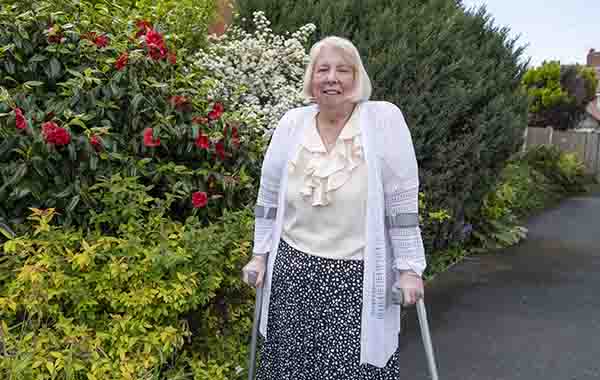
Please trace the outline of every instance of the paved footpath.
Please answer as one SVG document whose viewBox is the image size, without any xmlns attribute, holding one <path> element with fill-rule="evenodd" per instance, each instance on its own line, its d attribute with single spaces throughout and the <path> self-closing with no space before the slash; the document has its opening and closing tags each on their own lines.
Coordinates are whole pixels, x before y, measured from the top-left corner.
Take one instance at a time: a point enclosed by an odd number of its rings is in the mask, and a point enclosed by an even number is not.
<svg viewBox="0 0 600 380">
<path fill-rule="evenodd" d="M 426 301 L 434 347 L 441 380 L 600 380 L 600 192 L 569 199 L 529 220 L 529 238 L 517 246 L 496 253 L 471 257 L 436 278 L 432 285 L 426 289 Z M 401 341 L 401 380 L 420 380 L 429 378 L 415 312 L 412 308 L 404 320 Z"/>
</svg>

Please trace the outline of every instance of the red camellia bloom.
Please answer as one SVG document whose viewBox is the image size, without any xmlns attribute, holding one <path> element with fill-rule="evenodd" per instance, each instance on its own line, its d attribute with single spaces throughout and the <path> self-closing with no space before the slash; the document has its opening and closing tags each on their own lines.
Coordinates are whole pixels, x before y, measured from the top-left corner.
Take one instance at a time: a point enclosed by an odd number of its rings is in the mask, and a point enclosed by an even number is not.
<svg viewBox="0 0 600 380">
<path fill-rule="evenodd" d="M 194 192 L 192 195 L 192 203 L 194 208 L 205 208 L 208 203 L 208 196 L 206 192 Z"/>
<path fill-rule="evenodd" d="M 153 129 L 151 128 L 147 128 L 144 130 L 143 137 L 143 142 L 146 147 L 155 147 L 160 146 L 160 138 L 158 138 L 154 139 L 153 134 Z"/>
<path fill-rule="evenodd" d="M 199 148 L 207 150 L 209 147 L 210 146 L 209 141 L 209 137 L 205 135 L 203 135 L 200 131 L 200 133 L 196 139 L 195 141 L 195 145 Z"/>
<path fill-rule="evenodd" d="M 237 149 L 240 145 L 240 141 L 238 132 L 238 128 L 234 126 L 233 128 L 232 126 L 232 137 L 231 142 L 233 147 Z"/>
<path fill-rule="evenodd" d="M 152 29 L 152 26 L 150 22 L 145 20 L 139 20 L 136 22 L 136 26 L 138 30 L 136 34 L 136 38 L 138 38 L 145 34 L 150 30 Z"/>
<path fill-rule="evenodd" d="M 214 120 L 219 119 L 222 115 L 224 111 L 224 107 L 222 103 L 217 102 L 213 105 L 213 109 L 208 113 L 208 117 L 210 120 Z"/>
<path fill-rule="evenodd" d="M 21 109 L 19 108 L 15 108 L 14 111 L 15 114 L 16 128 L 20 130 L 23 130 L 27 128 L 27 122 L 25 118 Z"/>
<path fill-rule="evenodd" d="M 90 138 L 90 143 L 97 151 L 101 149 L 102 147 L 102 143 L 99 137 L 95 135 L 92 135 Z"/>
<path fill-rule="evenodd" d="M 125 68 L 125 67 L 128 63 L 128 53 L 126 52 L 124 52 L 120 54 L 115 63 L 115 65 L 116 69 L 120 71 L 121 70 Z"/>
<path fill-rule="evenodd" d="M 149 54 L 152 59 L 157 60 L 163 59 L 167 56 L 168 50 L 165 45 L 164 40 L 162 35 L 153 29 L 151 29 L 146 32 L 145 40 L 149 50 Z"/>
<path fill-rule="evenodd" d="M 54 121 L 49 121 L 42 124 L 42 135 L 47 143 L 52 145 L 61 146 L 69 144 L 71 140 L 70 134 L 65 128 L 59 127 Z"/>
<path fill-rule="evenodd" d="M 218 142 L 217 143 L 215 146 L 215 150 L 218 156 L 221 160 L 224 160 L 226 156 L 225 151 L 225 146 L 222 140 Z"/>
<path fill-rule="evenodd" d="M 97 36 L 93 41 L 95 45 L 99 48 L 103 48 L 109 45 L 109 38 L 105 35 L 100 35 L 102 36 Z"/>
</svg>

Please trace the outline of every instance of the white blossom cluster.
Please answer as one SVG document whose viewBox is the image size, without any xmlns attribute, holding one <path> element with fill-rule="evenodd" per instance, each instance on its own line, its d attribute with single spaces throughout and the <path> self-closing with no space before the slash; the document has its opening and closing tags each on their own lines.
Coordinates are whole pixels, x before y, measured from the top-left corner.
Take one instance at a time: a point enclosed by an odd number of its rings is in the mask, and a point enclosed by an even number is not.
<svg viewBox="0 0 600 380">
<path fill-rule="evenodd" d="M 219 100 L 224 102 L 228 112 L 232 112 L 247 124 L 261 129 L 268 134 L 274 129 L 278 121 L 287 110 L 304 104 L 302 93 L 302 82 L 308 55 L 304 46 L 317 27 L 313 24 L 307 24 L 292 34 L 288 32 L 284 35 L 275 35 L 269 26 L 270 24 L 263 12 L 254 12 L 253 19 L 256 31 L 252 33 L 243 30 L 238 26 L 233 26 L 222 36 L 213 38 L 208 48 L 196 56 L 196 66 L 207 74 L 206 83 L 210 89 L 208 96 L 211 100 Z"/>
</svg>

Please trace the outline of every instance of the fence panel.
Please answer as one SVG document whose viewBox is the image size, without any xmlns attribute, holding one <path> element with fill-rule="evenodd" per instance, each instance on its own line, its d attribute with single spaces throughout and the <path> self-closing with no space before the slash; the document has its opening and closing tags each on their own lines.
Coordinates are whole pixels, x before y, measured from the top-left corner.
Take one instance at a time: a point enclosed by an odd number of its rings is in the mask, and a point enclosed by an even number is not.
<svg viewBox="0 0 600 380">
<path fill-rule="evenodd" d="M 536 128 L 532 127 L 527 129 L 524 148 L 548 144 L 556 146 L 562 151 L 566 152 L 575 153 L 578 157 L 585 165 L 587 173 L 596 175 L 600 180 L 600 131 L 591 130 L 581 131 L 576 130 L 564 131 L 553 130 L 552 128 Z"/>
</svg>

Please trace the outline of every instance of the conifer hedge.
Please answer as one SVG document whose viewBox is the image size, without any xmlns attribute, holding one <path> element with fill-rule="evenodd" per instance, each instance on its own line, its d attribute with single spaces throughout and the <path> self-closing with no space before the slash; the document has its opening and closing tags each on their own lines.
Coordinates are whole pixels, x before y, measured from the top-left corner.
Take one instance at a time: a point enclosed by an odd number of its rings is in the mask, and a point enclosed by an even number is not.
<svg viewBox="0 0 600 380">
<path fill-rule="evenodd" d="M 509 29 L 496 26 L 484 8 L 477 10 L 466 10 L 460 1 L 447 0 L 237 0 L 240 17 L 248 19 L 255 10 L 264 10 L 275 32 L 291 30 L 312 21 L 317 27 L 313 42 L 327 35 L 337 35 L 349 38 L 358 46 L 374 85 L 374 99 L 383 99 L 397 104 L 403 111 L 411 130 L 421 171 L 421 190 L 425 192 L 432 207 L 450 209 L 453 218 L 441 226 L 430 243 L 435 248 L 444 247 L 476 213 L 485 194 L 490 190 L 509 157 L 518 150 L 527 121 L 527 100 L 519 85 L 528 63 L 522 58 L 523 48 L 508 36 Z"/>
</svg>

